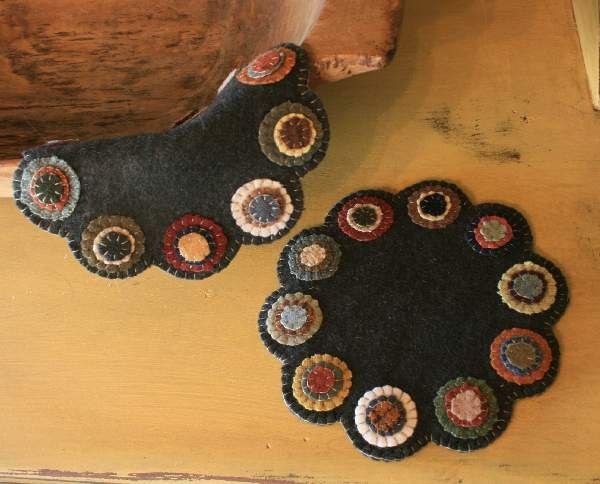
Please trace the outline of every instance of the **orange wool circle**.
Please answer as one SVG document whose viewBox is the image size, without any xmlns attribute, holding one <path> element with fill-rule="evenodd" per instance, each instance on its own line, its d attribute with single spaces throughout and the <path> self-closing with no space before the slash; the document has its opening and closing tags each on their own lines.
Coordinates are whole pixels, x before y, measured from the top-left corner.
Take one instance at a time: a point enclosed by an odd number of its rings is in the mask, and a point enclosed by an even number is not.
<svg viewBox="0 0 600 484">
<path fill-rule="evenodd" d="M 236 77 L 239 82 L 250 85 L 259 85 L 272 84 L 283 80 L 292 70 L 296 63 L 296 53 L 291 49 L 280 47 L 281 48 L 272 49 L 261 54 L 254 59 L 237 73 Z"/>
</svg>

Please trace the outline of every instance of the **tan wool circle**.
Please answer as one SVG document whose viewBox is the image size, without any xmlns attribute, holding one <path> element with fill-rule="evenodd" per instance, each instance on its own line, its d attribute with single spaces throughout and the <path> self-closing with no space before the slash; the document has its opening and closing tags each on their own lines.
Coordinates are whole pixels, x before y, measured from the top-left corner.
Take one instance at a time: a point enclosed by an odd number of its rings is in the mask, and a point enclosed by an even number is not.
<svg viewBox="0 0 600 484">
<path fill-rule="evenodd" d="M 177 244 L 179 252 L 184 259 L 188 261 L 203 261 L 210 253 L 210 247 L 206 238 L 202 235 L 195 232 L 191 232 L 180 237 Z"/>
<path fill-rule="evenodd" d="M 300 263 L 305 266 L 310 268 L 314 267 L 318 265 L 324 261 L 327 255 L 326 249 L 318 244 L 312 244 L 302 249 L 299 255 Z"/>
</svg>

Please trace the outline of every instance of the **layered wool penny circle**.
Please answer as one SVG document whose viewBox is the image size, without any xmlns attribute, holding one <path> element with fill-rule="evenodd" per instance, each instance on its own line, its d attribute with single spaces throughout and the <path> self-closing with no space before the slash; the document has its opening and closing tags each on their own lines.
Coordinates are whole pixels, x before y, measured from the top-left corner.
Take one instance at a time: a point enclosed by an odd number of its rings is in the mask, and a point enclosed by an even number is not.
<svg viewBox="0 0 600 484">
<path fill-rule="evenodd" d="M 145 237 L 140 227 L 132 218 L 115 215 L 97 217 L 88 224 L 81 236 L 80 246 L 83 260 L 87 267 L 106 277 L 125 277 L 129 275 L 131 270 L 135 270 L 135 266 L 140 263 L 145 251 Z"/>
<path fill-rule="evenodd" d="M 222 228 L 211 219 L 197 214 L 188 214 L 172 222 L 165 232 L 163 238 L 162 250 L 165 261 L 173 270 L 177 270 L 191 278 L 205 276 L 220 270 L 227 252 L 229 242 Z"/>
<path fill-rule="evenodd" d="M 313 162 L 320 155 L 324 140 L 324 128 L 316 113 L 310 108 L 302 104 L 287 101 L 270 110 L 261 123 L 258 135 L 260 145 L 263 153 L 269 160 L 279 165 L 288 167 L 301 166 Z"/>
<path fill-rule="evenodd" d="M 281 344 L 289 346 L 295 346 L 303 343 L 310 339 L 320 328 L 323 320 L 323 314 L 317 300 L 306 294 L 297 292 L 282 295 L 277 298 L 268 309 L 266 320 L 266 325 L 269 335 L 276 341 Z"/>
<path fill-rule="evenodd" d="M 532 241 L 532 236 L 526 220 L 520 213 L 513 209 L 497 204 L 483 204 L 475 208 L 475 215 L 467 222 L 465 235 L 468 243 L 474 251 L 482 255 L 497 257 L 507 253 L 529 248 Z"/>
<path fill-rule="evenodd" d="M 380 448 L 395 447 L 404 443 L 412 436 L 417 424 L 417 412 L 416 405 L 410 396 L 398 388 L 388 385 L 381 387 L 376 387 L 366 392 L 358 401 L 355 411 L 354 422 L 358 431 L 364 440 L 369 444 Z"/>
<path fill-rule="evenodd" d="M 451 188 L 447 186 L 433 184 L 421 187 L 413 192 L 408 198 L 408 213 L 412 221 L 416 224 L 428 229 L 439 229 L 444 228 L 453 223 L 459 215 L 461 207 L 461 201 L 457 193 Z"/>
<path fill-rule="evenodd" d="M 311 235 L 302 235 L 295 238 L 289 251 L 288 260 L 289 269 L 294 276 L 300 280 L 308 281 L 325 279 L 334 275 L 337 270 L 341 257 L 341 251 L 338 244 L 330 237 L 326 235 L 313 234 Z"/>
<path fill-rule="evenodd" d="M 557 289 L 557 283 L 554 277 L 548 269 L 531 261 L 525 261 L 525 262 L 513 265 L 503 274 L 498 284 L 498 292 L 503 302 L 514 310 L 521 313 L 530 314 L 540 313 L 546 311 L 551 308 L 556 299 Z"/>
<path fill-rule="evenodd" d="M 475 237 L 477 242 L 482 248 L 489 249 L 493 249 L 503 247 L 512 240 L 513 234 L 512 228 L 510 224 L 505 218 L 491 215 L 492 216 L 486 216 L 481 218 L 475 230 Z"/>
<path fill-rule="evenodd" d="M 394 219 L 394 211 L 390 204 L 386 201 L 380 198 L 373 196 L 366 195 L 353 198 L 344 203 L 339 212 L 338 217 L 338 224 L 341 230 L 347 235 L 354 240 L 366 242 L 374 240 L 382 236 L 390 227 L 393 223 Z"/>
<path fill-rule="evenodd" d="M 278 47 L 262 53 L 255 58 L 246 66 L 239 71 L 236 75 L 237 80 L 244 84 L 255 85 L 263 85 L 277 83 L 286 77 L 292 70 L 296 63 L 296 54 L 293 50 L 283 47 Z"/>
<path fill-rule="evenodd" d="M 498 403 L 493 391 L 484 380 L 467 377 L 459 377 L 448 382 L 438 390 L 434 403 L 436 415 L 439 423 L 445 431 L 461 439 L 470 439 L 485 436 L 493 430 L 498 414 Z"/>
<path fill-rule="evenodd" d="M 528 385 L 543 379 L 549 370 L 553 359 L 551 349 L 546 339 L 540 334 L 525 328 L 513 328 L 503 331 L 496 337 L 492 343 L 490 351 L 490 364 L 503 379 L 519 385 Z"/>
<path fill-rule="evenodd" d="M 289 228 L 288 224 L 294 211 L 294 206 L 290 195 L 284 186 L 278 181 L 267 179 L 257 179 L 244 184 L 236 190 L 231 200 L 231 213 L 236 223 L 242 231 L 260 238 L 270 238 Z"/>
<path fill-rule="evenodd" d="M 352 383 L 352 374 L 345 362 L 336 357 L 326 354 L 315 354 L 303 360 L 296 368 L 292 383 L 293 396 L 300 405 L 306 409 L 319 412 L 331 411 L 342 404 L 349 393 Z"/>
<path fill-rule="evenodd" d="M 53 221 L 63 220 L 69 217 L 75 208 L 79 199 L 80 189 L 79 179 L 72 168 L 63 160 L 55 156 L 36 158 L 29 163 L 22 173 L 20 181 L 22 189 L 20 193 L 20 200 L 34 216 L 44 220 Z"/>
</svg>

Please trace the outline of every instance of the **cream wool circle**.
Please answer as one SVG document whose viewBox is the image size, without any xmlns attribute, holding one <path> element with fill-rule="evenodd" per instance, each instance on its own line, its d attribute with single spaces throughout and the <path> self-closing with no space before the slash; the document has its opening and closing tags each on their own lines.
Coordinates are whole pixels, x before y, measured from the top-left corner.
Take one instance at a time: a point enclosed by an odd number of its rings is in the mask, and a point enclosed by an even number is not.
<svg viewBox="0 0 600 484">
<path fill-rule="evenodd" d="M 355 411 L 354 421 L 357 429 L 361 436 L 370 444 L 380 448 L 395 447 L 404 443 L 413 435 L 418 419 L 418 413 L 414 402 L 409 395 L 398 388 L 388 385 L 381 387 L 376 387 L 366 392 L 358 401 Z"/>
<path fill-rule="evenodd" d="M 292 200 L 285 187 L 278 181 L 267 179 L 258 179 L 248 182 L 237 189 L 231 200 L 231 213 L 236 223 L 241 230 L 256 237 L 267 238 L 275 236 L 287 228 L 288 223 L 294 210 Z"/>
</svg>

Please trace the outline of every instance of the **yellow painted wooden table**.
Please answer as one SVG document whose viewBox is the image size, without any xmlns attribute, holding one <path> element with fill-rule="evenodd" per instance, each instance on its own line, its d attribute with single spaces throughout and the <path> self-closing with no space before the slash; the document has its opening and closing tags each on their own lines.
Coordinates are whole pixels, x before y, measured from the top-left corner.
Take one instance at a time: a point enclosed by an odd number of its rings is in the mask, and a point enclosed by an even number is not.
<svg viewBox="0 0 600 484">
<path fill-rule="evenodd" d="M 306 210 L 299 227 L 319 224 L 330 206 L 347 193 L 366 186 L 397 190 L 422 179 L 439 176 L 461 184 L 473 202 L 501 201 L 522 210 L 532 226 L 538 251 L 554 260 L 568 276 L 573 302 L 555 329 L 563 351 L 559 377 L 546 394 L 517 402 L 512 423 L 491 447 L 468 455 L 430 445 L 405 462 L 380 464 L 361 456 L 349 443 L 340 425 L 321 427 L 303 423 L 288 411 L 279 395 L 280 364 L 264 349 L 256 330 L 256 316 L 265 296 L 276 288 L 275 263 L 287 238 L 267 247 L 245 247 L 227 270 L 203 282 L 179 281 L 154 268 L 136 278 L 118 282 L 92 277 L 71 257 L 64 241 L 38 230 L 17 213 L 11 200 L 0 200 L 0 480 L 14 482 L 51 479 L 108 482 L 170 478 L 255 482 L 263 479 L 290 482 L 438 481 L 451 482 L 590 482 L 600 480 L 600 239 L 598 188 L 600 181 L 600 114 L 592 111 L 569 0 L 488 0 L 409 1 L 394 64 L 382 71 L 323 87 L 320 92 L 332 118 L 332 145 L 324 164 L 305 178 Z"/>
</svg>

